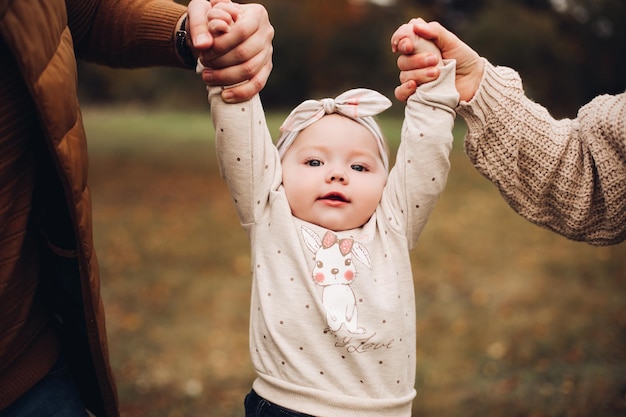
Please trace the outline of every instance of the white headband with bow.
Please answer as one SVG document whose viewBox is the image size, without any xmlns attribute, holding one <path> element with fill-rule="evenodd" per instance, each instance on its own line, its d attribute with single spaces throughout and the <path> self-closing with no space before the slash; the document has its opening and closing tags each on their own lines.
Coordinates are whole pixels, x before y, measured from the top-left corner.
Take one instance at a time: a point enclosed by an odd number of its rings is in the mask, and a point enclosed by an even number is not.
<svg viewBox="0 0 626 417">
<path fill-rule="evenodd" d="M 359 88 L 346 91 L 335 98 L 327 98 L 320 100 L 306 100 L 295 108 L 286 119 L 280 128 L 281 134 L 276 145 L 281 159 L 294 141 L 298 133 L 326 115 L 336 113 L 349 118 L 364 126 L 373 134 L 377 141 L 377 145 L 386 170 L 388 170 L 388 157 L 382 133 L 373 116 L 382 112 L 391 106 L 391 101 L 381 94 L 375 91 L 363 88 Z"/>
</svg>

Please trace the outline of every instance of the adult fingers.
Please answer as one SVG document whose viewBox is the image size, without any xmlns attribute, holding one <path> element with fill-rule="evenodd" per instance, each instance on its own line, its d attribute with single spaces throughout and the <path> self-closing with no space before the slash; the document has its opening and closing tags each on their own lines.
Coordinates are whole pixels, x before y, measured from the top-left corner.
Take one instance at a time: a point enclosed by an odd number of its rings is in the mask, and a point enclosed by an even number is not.
<svg viewBox="0 0 626 417">
<path fill-rule="evenodd" d="M 205 66 L 215 68 L 222 68 L 243 63 L 252 57 L 257 55 L 263 51 L 271 48 L 271 44 L 274 34 L 274 30 L 270 23 L 266 10 L 261 5 L 255 4 L 244 4 L 241 9 L 242 11 L 236 23 L 228 33 L 215 39 L 214 46 L 208 51 L 201 53 L 201 61 Z"/>
<path fill-rule="evenodd" d="M 428 52 L 419 53 L 408 55 L 403 54 L 398 56 L 397 61 L 397 66 L 400 71 L 409 71 L 419 69 L 435 69 L 439 62 L 439 57 L 432 53 Z"/>
<path fill-rule="evenodd" d="M 429 82 L 434 80 L 438 78 L 440 72 L 439 68 L 435 67 L 428 67 L 428 68 L 409 70 L 411 71 L 401 71 L 399 77 L 400 83 L 405 83 L 412 80 L 416 82 L 418 86 Z"/>
<path fill-rule="evenodd" d="M 213 36 L 216 37 L 220 35 L 229 31 L 231 26 L 234 22 L 234 16 L 226 10 L 221 9 L 217 7 L 213 7 L 207 14 L 208 26 L 209 33 Z"/>
<path fill-rule="evenodd" d="M 210 66 L 206 66 L 202 72 L 202 79 L 207 85 L 220 86 L 232 85 L 246 81 L 254 80 L 262 88 L 272 68 L 272 48 L 270 43 L 268 48 L 261 49 L 258 53 L 242 63 L 230 65 L 215 65 L 211 62 Z M 240 89 L 246 91 L 248 87 Z"/>
<path fill-rule="evenodd" d="M 261 91 L 265 86 L 273 65 L 270 63 L 263 66 L 259 72 L 248 81 L 237 85 L 231 88 L 225 89 L 222 93 L 223 100 L 229 103 L 236 103 L 248 100 Z"/>
<path fill-rule="evenodd" d="M 412 80 L 408 81 L 395 88 L 394 93 L 395 97 L 400 101 L 406 102 L 411 95 L 415 92 L 417 88 L 417 84 Z"/>
<path fill-rule="evenodd" d="M 207 14 L 211 8 L 211 3 L 205 0 L 191 0 L 187 6 L 188 24 L 189 33 L 190 33 L 193 46 L 197 51 L 209 50 L 213 45 L 213 38 L 209 32 L 209 29 L 207 19 Z"/>
</svg>

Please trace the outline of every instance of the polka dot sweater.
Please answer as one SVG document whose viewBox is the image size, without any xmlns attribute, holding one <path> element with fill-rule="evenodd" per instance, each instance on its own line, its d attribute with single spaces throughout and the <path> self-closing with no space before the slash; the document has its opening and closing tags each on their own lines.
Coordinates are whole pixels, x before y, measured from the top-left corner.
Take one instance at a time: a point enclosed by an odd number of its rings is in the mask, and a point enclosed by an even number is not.
<svg viewBox="0 0 626 417">
<path fill-rule="evenodd" d="M 356 229 L 336 233 L 292 216 L 281 182 L 282 175 L 279 157 L 268 131 L 259 96 L 248 102 L 231 105 L 221 101 L 219 89 L 211 88 L 209 92 L 220 169 L 228 185 L 241 222 L 251 241 L 252 255 L 252 285 L 250 335 L 251 358 L 258 376 L 252 386 L 262 397 L 284 407 L 315 416 L 410 416 L 415 390 L 415 299 L 409 252 L 416 242 L 447 180 L 455 107 L 459 101 L 454 85 L 454 62 L 447 62 L 440 80 L 420 87 L 407 104 L 400 148 L 378 208 L 367 223 Z"/>
<path fill-rule="evenodd" d="M 600 245 L 616 244 L 626 239 L 626 93 L 598 96 L 579 110 L 577 118 L 554 120 L 545 108 L 526 97 L 518 73 L 507 67 L 495 67 L 485 60 L 485 70 L 483 79 L 477 92 L 470 102 L 461 102 L 457 110 L 466 120 L 469 129 L 465 139 L 466 152 L 476 168 L 497 186 L 504 198 L 513 209 L 531 222 L 556 232 L 570 239 Z"/>
</svg>

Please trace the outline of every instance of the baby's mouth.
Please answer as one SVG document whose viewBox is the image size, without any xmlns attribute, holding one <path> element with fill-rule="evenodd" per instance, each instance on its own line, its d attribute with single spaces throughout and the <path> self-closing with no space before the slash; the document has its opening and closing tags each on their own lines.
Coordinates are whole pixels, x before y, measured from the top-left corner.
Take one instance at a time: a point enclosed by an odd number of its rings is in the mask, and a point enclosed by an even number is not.
<svg viewBox="0 0 626 417">
<path fill-rule="evenodd" d="M 342 194 L 337 192 L 334 192 L 326 194 L 318 199 L 323 200 L 327 200 L 340 202 L 344 202 L 348 203 L 349 199 Z"/>
</svg>

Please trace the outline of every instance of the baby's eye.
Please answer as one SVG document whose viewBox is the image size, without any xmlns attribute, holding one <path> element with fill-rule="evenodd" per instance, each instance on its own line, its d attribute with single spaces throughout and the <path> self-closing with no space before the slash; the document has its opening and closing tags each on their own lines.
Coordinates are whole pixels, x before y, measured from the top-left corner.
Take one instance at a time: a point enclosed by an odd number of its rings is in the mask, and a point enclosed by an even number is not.
<svg viewBox="0 0 626 417">
<path fill-rule="evenodd" d="M 305 162 L 306 165 L 314 167 L 317 167 L 322 165 L 322 163 L 320 160 L 316 159 L 310 159 Z"/>
<path fill-rule="evenodd" d="M 351 169 L 359 172 L 364 172 L 368 171 L 367 167 L 361 164 L 352 164 L 351 167 Z"/>
</svg>

